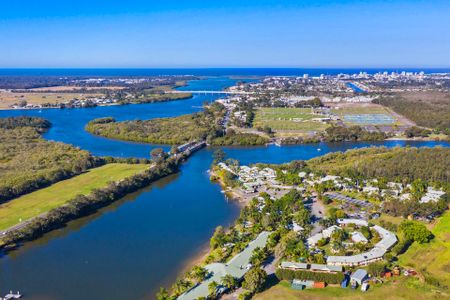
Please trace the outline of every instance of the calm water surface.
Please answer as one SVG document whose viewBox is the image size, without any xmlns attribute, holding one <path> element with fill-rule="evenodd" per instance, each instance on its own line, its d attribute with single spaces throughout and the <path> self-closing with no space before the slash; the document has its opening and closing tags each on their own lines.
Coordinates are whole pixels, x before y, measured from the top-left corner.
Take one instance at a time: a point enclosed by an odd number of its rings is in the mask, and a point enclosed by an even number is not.
<svg viewBox="0 0 450 300">
<path fill-rule="evenodd" d="M 49 233 L 42 238 L 27 244 L 18 250 L 0 258 L 0 295 L 11 289 L 18 290 L 27 295 L 27 299 L 151 299 L 161 285 L 169 285 L 190 258 L 194 257 L 207 242 L 215 227 L 219 225 L 230 225 L 240 211 L 236 204 L 227 202 L 218 186 L 210 183 L 207 172 L 212 160 L 213 149 L 203 149 L 190 158 L 182 167 L 180 173 L 163 179 L 142 190 L 130 195 L 95 214 L 70 223 L 66 228 Z M 0 117 L 20 115 L 40 116 L 50 120 L 54 127 L 44 136 L 48 139 L 74 144 L 97 155 L 108 155 L 126 157 L 148 157 L 153 145 L 114 141 L 90 135 L 83 130 L 86 123 L 93 118 L 112 116 L 119 120 L 146 119 L 179 115 L 199 111 L 202 102 L 217 99 L 214 95 L 198 95 L 191 99 L 164 103 L 121 106 L 99 107 L 91 109 L 51 109 L 39 111 L 0 111 Z M 351 143 L 302 145 L 278 147 L 274 146 L 225 148 L 227 155 L 240 160 L 244 164 L 257 162 L 280 163 L 298 159 L 307 159 L 331 152 L 372 145 L 399 146 L 450 146 L 443 142 L 419 142 L 387 141 L 378 143 Z M 219 77 L 193 82 L 183 89 L 214 90 L 233 85 L 235 81 L 228 78 Z"/>
<path fill-rule="evenodd" d="M 92 119 L 111 116 L 120 121 L 126 120 L 147 119 L 175 116 L 196 112 L 201 110 L 202 104 L 206 101 L 212 101 L 218 98 L 218 95 L 202 95 L 196 94 L 192 99 L 159 103 L 102 106 L 93 108 L 63 109 L 21 110 L 12 110 L 0 111 L 0 117 L 27 115 L 28 116 L 37 116 L 45 118 L 52 122 L 52 128 L 43 136 L 48 139 L 73 144 L 90 151 L 96 155 L 107 155 L 125 157 L 148 157 L 153 145 L 116 141 L 94 136 L 88 133 L 84 129 L 85 125 Z M 226 77 L 216 77 L 209 79 L 196 81 L 192 81 L 190 87 L 183 87 L 179 90 L 187 89 L 196 90 L 221 90 L 226 87 L 234 85 L 236 80 L 230 79 Z"/>
</svg>

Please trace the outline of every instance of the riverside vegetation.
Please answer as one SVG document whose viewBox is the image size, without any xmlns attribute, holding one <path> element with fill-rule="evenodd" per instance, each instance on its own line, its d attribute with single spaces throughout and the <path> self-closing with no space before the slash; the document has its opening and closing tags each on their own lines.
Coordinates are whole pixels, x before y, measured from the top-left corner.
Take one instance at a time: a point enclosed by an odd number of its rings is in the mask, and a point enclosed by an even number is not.
<svg viewBox="0 0 450 300">
<path fill-rule="evenodd" d="M 42 138 L 40 134 L 44 132 L 50 127 L 50 123 L 46 120 L 34 117 L 13 117 L 0 119 L 0 203 L 24 194 L 49 185 L 50 184 L 80 174 L 90 168 L 101 165 L 102 161 L 94 157 L 88 152 L 64 143 L 47 141 Z"/>
<path fill-rule="evenodd" d="M 311 159 L 308 164 L 312 170 L 320 172 L 347 177 L 385 178 L 386 180 L 399 181 L 413 181 L 418 179 L 435 182 L 444 185 L 449 185 L 450 179 L 449 167 L 450 159 L 450 149 L 445 147 L 424 148 L 404 147 L 389 148 L 383 147 L 372 147 L 362 149 L 350 150 L 343 153 L 341 152 L 332 153 L 319 157 Z"/>
<path fill-rule="evenodd" d="M 47 232 L 63 226 L 69 221 L 92 213 L 105 206 L 126 195 L 150 184 L 150 183 L 163 177 L 178 171 L 179 164 L 184 157 L 182 156 L 168 158 L 160 161 L 154 166 L 146 168 L 140 172 L 115 182 L 110 182 L 103 187 L 93 189 L 89 192 L 85 194 L 78 194 L 71 199 L 67 201 L 62 205 L 52 209 L 43 215 L 34 218 L 27 224 L 21 228 L 7 232 L 1 239 L 2 247 L 10 247 L 20 242 L 37 238 Z"/>
<path fill-rule="evenodd" d="M 60 181 L 49 186 L 11 200 L 6 203 L 0 205 L 0 231 L 6 230 L 20 223 L 20 220 L 26 221 L 38 216 L 66 203 L 78 195 L 89 195 L 93 190 L 107 186 L 111 182 L 117 182 L 136 174 L 142 172 L 150 166 L 146 164 L 110 163 L 99 167 L 90 169 L 84 173 L 65 180 Z"/>
<path fill-rule="evenodd" d="M 0 118 L 0 135 L 2 139 L 0 146 L 0 167 L 1 171 L 0 200 L 9 202 L 0 205 L 0 230 L 6 230 L 0 241 L 0 247 L 9 248 L 20 242 L 33 239 L 49 231 L 62 226 L 69 221 L 91 213 L 102 207 L 163 177 L 178 171 L 179 164 L 187 157 L 184 153 L 169 157 L 159 148 L 152 151 L 152 162 L 148 159 L 122 159 L 94 157 L 90 153 L 66 144 L 46 141 L 39 135 L 50 127 L 50 123 L 44 119 L 31 117 Z M 18 227 L 12 227 L 23 221 Z"/>
<path fill-rule="evenodd" d="M 231 130 L 224 132 L 222 124 L 225 114 L 225 109 L 220 103 L 212 103 L 211 105 L 205 106 L 203 111 L 192 114 L 169 118 L 163 118 L 141 121 L 142 120 L 132 121 L 116 122 L 115 118 L 103 118 L 93 120 L 87 124 L 86 130 L 94 134 L 110 138 L 130 141 L 161 144 L 168 144 L 175 145 L 197 140 L 205 140 L 212 145 L 262 145 L 268 142 L 268 139 L 255 134 L 245 133 L 237 133 Z"/>
</svg>

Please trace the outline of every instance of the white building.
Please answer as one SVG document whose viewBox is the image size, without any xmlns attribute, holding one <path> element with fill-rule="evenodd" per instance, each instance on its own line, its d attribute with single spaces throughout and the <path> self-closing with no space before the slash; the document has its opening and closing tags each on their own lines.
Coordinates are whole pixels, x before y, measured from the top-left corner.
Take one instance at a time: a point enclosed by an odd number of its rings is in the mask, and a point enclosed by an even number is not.
<svg viewBox="0 0 450 300">
<path fill-rule="evenodd" d="M 356 266 L 365 265 L 382 259 L 384 255 L 397 241 L 395 234 L 377 225 L 373 226 L 373 228 L 379 234 L 382 239 L 370 251 L 355 255 L 349 256 L 329 256 L 327 259 L 327 264 L 333 265 L 346 266 Z M 342 224 L 349 224 L 353 221 L 362 224 L 367 222 L 363 220 L 353 219 L 340 219 Z M 360 226 L 366 226 L 365 224 Z"/>
<path fill-rule="evenodd" d="M 360 219 L 352 219 L 346 218 L 348 219 L 338 219 L 337 222 L 339 225 L 343 225 L 354 224 L 358 226 L 368 226 L 368 222 L 364 220 Z"/>
<path fill-rule="evenodd" d="M 444 191 L 440 190 L 436 190 L 431 187 L 428 187 L 427 192 L 420 200 L 420 203 L 436 202 L 440 200 L 445 193 Z"/>
<path fill-rule="evenodd" d="M 369 194 L 376 194 L 381 190 L 377 187 L 370 186 L 367 186 L 363 187 L 362 191 Z"/>
<path fill-rule="evenodd" d="M 351 237 L 352 241 L 356 243 L 362 243 L 366 244 L 368 241 L 366 237 L 360 232 L 354 231 L 356 232 L 352 232 Z"/>
</svg>

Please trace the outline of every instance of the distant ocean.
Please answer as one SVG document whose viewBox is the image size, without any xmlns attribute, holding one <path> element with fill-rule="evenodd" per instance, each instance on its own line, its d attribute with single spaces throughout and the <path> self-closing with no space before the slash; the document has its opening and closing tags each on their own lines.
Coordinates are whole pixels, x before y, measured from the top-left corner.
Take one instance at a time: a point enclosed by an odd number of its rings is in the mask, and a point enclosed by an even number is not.
<svg viewBox="0 0 450 300">
<path fill-rule="evenodd" d="M 123 69 L 114 68 L 108 69 L 50 69 L 0 69 L 0 76 L 146 76 L 169 75 L 183 75 L 206 76 L 300 76 L 307 73 L 311 76 L 317 76 L 321 74 L 330 75 L 335 75 L 340 73 L 351 74 L 358 73 L 362 71 L 371 74 L 379 72 L 402 72 L 400 71 L 414 72 L 437 73 L 450 72 L 450 68 L 175 68 Z"/>
</svg>

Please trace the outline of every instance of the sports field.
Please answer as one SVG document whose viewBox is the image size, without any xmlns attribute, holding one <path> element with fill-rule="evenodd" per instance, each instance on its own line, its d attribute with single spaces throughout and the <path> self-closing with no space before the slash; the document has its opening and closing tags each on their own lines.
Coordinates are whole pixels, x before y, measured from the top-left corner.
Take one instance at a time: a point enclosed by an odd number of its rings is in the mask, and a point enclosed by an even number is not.
<svg viewBox="0 0 450 300">
<path fill-rule="evenodd" d="M 104 187 L 110 182 L 116 182 L 135 174 L 140 173 L 150 166 L 143 164 L 107 164 L 107 165 L 92 169 L 78 176 L 59 182 L 48 187 L 25 195 L 0 205 L 0 230 L 4 230 L 25 221 L 49 211 L 52 209 L 62 205 L 71 200 L 76 196 L 81 194 L 87 195 L 95 189 Z"/>
<path fill-rule="evenodd" d="M 275 131 L 294 131 L 300 133 L 306 133 L 314 131 L 324 131 L 329 125 L 318 121 L 313 121 L 314 118 L 321 118 L 321 116 L 312 114 L 311 109 L 305 108 L 259 108 L 256 114 L 253 127 L 261 127 L 268 126 Z"/>
<path fill-rule="evenodd" d="M 375 125 L 388 124 L 392 124 L 396 121 L 390 115 L 384 114 L 347 114 L 349 115 L 344 115 L 344 121 L 348 123 L 351 123 L 361 125 Z"/>
<path fill-rule="evenodd" d="M 399 121 L 389 109 L 380 105 L 369 103 L 348 103 L 344 104 L 340 104 L 333 107 L 332 112 L 340 117 L 346 124 L 353 125 L 392 125 L 396 124 L 400 126 Z"/>
</svg>

